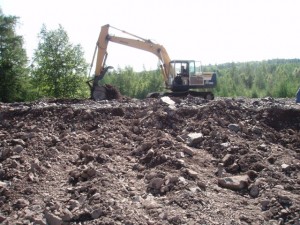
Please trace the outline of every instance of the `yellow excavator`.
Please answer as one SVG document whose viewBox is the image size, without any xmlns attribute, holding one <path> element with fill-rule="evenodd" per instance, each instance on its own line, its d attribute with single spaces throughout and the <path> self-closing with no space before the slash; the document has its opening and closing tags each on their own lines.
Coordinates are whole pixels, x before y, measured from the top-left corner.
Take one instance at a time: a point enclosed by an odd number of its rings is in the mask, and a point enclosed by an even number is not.
<svg viewBox="0 0 300 225">
<path fill-rule="evenodd" d="M 113 67 L 105 65 L 108 53 L 107 52 L 108 43 L 111 42 L 120 44 L 150 52 L 157 56 L 160 62 L 161 71 L 166 89 L 171 90 L 164 93 L 151 93 L 148 97 L 157 97 L 161 95 L 174 96 L 184 96 L 189 94 L 195 96 L 199 96 L 208 100 L 215 99 L 211 89 L 215 87 L 217 83 L 216 72 L 201 72 L 201 63 L 194 60 L 171 60 L 164 46 L 152 42 L 151 40 L 142 38 L 133 34 L 127 32 L 111 26 L 108 24 L 101 27 L 101 31 L 98 39 L 93 57 L 91 68 L 92 68 L 96 53 L 97 51 L 97 55 L 94 78 L 88 82 L 91 90 L 91 98 L 95 100 L 102 100 L 107 99 L 107 86 L 100 85 L 99 82 L 105 75 L 107 71 Z M 113 28 L 133 37 L 137 39 L 114 36 L 109 34 L 109 28 Z M 196 89 L 196 91 L 192 91 L 189 89 Z"/>
</svg>

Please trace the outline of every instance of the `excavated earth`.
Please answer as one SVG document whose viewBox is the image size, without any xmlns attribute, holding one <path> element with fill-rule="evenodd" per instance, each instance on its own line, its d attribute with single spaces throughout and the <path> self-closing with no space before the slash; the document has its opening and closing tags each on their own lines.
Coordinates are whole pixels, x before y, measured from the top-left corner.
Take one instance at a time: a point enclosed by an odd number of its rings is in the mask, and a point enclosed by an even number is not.
<svg viewBox="0 0 300 225">
<path fill-rule="evenodd" d="M 127 225 L 146 224 L 233 224 L 300 224 L 300 105 L 295 104 L 293 99 L 272 99 L 218 98 L 212 101 L 207 101 L 192 97 L 183 99 L 169 98 L 139 100 L 126 98 L 110 101 L 72 100 L 44 100 L 27 103 L 0 104 L 0 224 L 37 224 L 41 225 L 80 224 L 123 224 Z"/>
</svg>

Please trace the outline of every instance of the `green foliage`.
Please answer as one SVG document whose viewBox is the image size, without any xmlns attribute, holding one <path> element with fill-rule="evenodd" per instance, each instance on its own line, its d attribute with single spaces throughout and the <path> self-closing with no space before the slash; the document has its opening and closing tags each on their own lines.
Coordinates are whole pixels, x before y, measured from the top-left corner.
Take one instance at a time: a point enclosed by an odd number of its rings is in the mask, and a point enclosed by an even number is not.
<svg viewBox="0 0 300 225">
<path fill-rule="evenodd" d="M 28 70 L 26 69 L 27 59 L 26 52 L 23 47 L 23 38 L 17 35 L 15 31 L 16 26 L 19 18 L 12 16 L 4 16 L 0 10 L 0 101 L 4 102 L 8 102 L 21 101 L 27 100 L 29 93 L 27 89 L 29 84 L 28 81 Z"/>
<path fill-rule="evenodd" d="M 163 90 L 163 81 L 162 76 L 159 69 L 154 71 L 150 71 L 134 72 L 132 67 L 127 66 L 124 70 L 119 68 L 107 74 L 104 78 L 102 82 L 104 84 L 112 84 L 120 90 L 121 94 L 126 96 L 138 98 L 140 99 L 145 98 L 148 93 L 154 92 L 158 92 Z"/>
<path fill-rule="evenodd" d="M 270 60 L 258 62 L 234 63 L 229 63 L 217 65 L 209 65 L 204 67 L 205 71 L 217 71 L 218 85 L 214 91 L 216 96 L 234 97 L 239 96 L 251 97 L 253 98 L 269 96 L 276 97 L 294 97 L 300 85 L 300 59 L 273 59 L 275 60 Z"/>
<path fill-rule="evenodd" d="M 34 63 L 32 69 L 32 81 L 37 97 L 73 98 L 87 97 L 89 93 L 88 87 L 85 82 L 87 79 L 87 64 L 84 59 L 84 54 L 80 45 L 73 45 L 69 43 L 68 35 L 61 25 L 60 25 L 58 29 L 48 31 L 44 25 L 42 28 L 39 37 L 40 41 L 37 49 L 34 54 Z"/>
</svg>

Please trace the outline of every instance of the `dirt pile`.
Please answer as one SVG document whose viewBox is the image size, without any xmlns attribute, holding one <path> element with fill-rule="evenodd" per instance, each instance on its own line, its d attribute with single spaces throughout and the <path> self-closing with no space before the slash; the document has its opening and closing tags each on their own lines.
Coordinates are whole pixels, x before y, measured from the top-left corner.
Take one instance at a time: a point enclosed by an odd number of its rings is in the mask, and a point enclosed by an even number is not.
<svg viewBox="0 0 300 225">
<path fill-rule="evenodd" d="M 183 99 L 148 99 L 144 100 L 124 99 L 117 101 L 63 100 L 48 100 L 29 103 L 0 104 L 0 223 L 6 224 L 135 224 L 299 224 L 300 200 L 300 107 L 291 101 L 280 99 L 217 99 L 211 102 L 191 97 Z"/>
</svg>

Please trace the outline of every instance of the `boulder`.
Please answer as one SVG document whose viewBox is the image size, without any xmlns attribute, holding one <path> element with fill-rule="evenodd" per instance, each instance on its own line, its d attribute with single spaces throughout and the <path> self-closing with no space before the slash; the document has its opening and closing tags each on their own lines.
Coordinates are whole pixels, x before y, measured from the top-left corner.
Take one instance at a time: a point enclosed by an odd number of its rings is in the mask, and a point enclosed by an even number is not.
<svg viewBox="0 0 300 225">
<path fill-rule="evenodd" d="M 192 147 L 200 143 L 201 143 L 201 142 L 203 139 L 203 134 L 201 133 L 192 133 L 188 134 L 187 144 Z"/>
<path fill-rule="evenodd" d="M 240 175 L 236 176 L 228 177 L 219 178 L 218 181 L 218 185 L 221 187 L 229 189 L 236 191 L 239 191 L 244 189 L 248 187 L 250 178 L 249 177 L 248 175 Z"/>
</svg>

